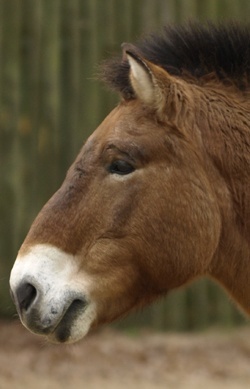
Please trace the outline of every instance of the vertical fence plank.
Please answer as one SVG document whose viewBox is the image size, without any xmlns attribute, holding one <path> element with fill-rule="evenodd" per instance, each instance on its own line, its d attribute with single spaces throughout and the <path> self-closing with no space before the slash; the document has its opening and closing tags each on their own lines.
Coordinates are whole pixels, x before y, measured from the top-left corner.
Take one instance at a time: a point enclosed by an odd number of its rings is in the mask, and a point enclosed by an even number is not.
<svg viewBox="0 0 250 389">
<path fill-rule="evenodd" d="M 201 330 L 207 327 L 210 323 L 211 319 L 210 315 L 209 302 L 209 283 L 207 280 L 201 279 L 190 285 L 186 292 L 187 294 L 187 298 L 188 304 L 187 308 L 189 325 L 189 329 L 196 329 Z"/>
<path fill-rule="evenodd" d="M 41 2 L 42 8 L 42 21 L 41 40 L 39 58 L 39 106 L 36 143 L 36 152 L 37 156 L 36 161 L 36 175 L 35 180 L 36 198 L 40 206 L 44 203 L 57 187 L 59 179 L 58 176 L 58 166 L 60 134 L 59 127 L 59 96 L 60 92 L 59 77 L 60 72 L 59 61 L 59 24 L 60 0 L 44 0 Z M 46 178 L 46 185 L 42 184 Z"/>
<path fill-rule="evenodd" d="M 100 102 L 99 100 L 98 91 L 99 85 L 93 81 L 94 73 L 94 67 L 98 62 L 98 38 L 97 34 L 98 30 L 98 15 L 97 0 L 87 0 L 83 2 L 80 2 L 81 24 L 81 33 L 80 37 L 81 41 L 81 67 L 82 71 L 81 76 L 81 93 L 82 111 L 79 112 L 80 123 L 82 123 L 84 136 L 89 135 L 91 131 L 93 131 L 98 121 L 99 112 L 98 110 Z"/>
<path fill-rule="evenodd" d="M 235 20 L 241 19 L 240 18 L 241 14 L 242 16 L 241 5 L 242 1 L 238 1 L 230 0 L 232 1 L 224 0 L 219 0 L 218 2 L 217 11 L 218 19 L 226 20 L 229 19 L 229 20 L 233 18 Z"/>
<path fill-rule="evenodd" d="M 37 162 L 38 158 L 37 145 L 38 129 L 40 121 L 39 114 L 40 104 L 40 52 L 41 40 L 42 18 L 41 0 L 26 0 L 22 5 L 21 9 L 22 15 L 22 25 L 20 41 L 20 50 L 22 54 L 20 63 L 21 77 L 21 91 L 22 95 L 18 128 L 19 132 L 22 136 L 21 148 L 23 157 L 22 165 L 23 163 L 22 196 L 23 205 L 22 214 L 22 240 L 26 233 L 30 224 L 39 210 L 38 198 L 37 194 L 38 190 L 36 186 L 37 180 Z"/>
<path fill-rule="evenodd" d="M 218 289 L 214 284 L 211 290 L 211 295 L 212 299 L 214 302 L 214 307 L 213 307 L 216 320 L 218 324 L 219 325 L 223 327 L 231 327 L 233 326 L 235 322 L 235 318 L 234 314 L 235 308 L 232 304 L 232 302 L 230 302 L 229 297 L 224 291 L 220 290 L 218 290 Z"/>
<path fill-rule="evenodd" d="M 80 10 L 79 0 L 73 0 L 69 2 L 68 0 L 62 0 L 61 43 L 60 72 L 61 97 L 60 102 L 60 157 L 59 162 L 61 170 L 61 175 L 60 179 L 62 179 L 66 171 L 79 149 L 80 143 L 84 139 L 81 130 L 82 125 L 79 121 L 79 112 L 84 109 L 83 104 L 80 99 L 81 81 L 81 66 L 80 55 L 81 51 L 80 40 L 80 25 L 81 21 L 79 16 Z"/>
<path fill-rule="evenodd" d="M 182 21 L 186 22 L 195 17 L 196 14 L 197 16 L 197 4 L 196 0 L 190 0 L 188 1 L 182 1 L 178 4 L 179 10 L 178 9 L 179 20 Z"/>
<path fill-rule="evenodd" d="M 187 294 L 185 289 L 179 289 L 171 292 L 167 297 L 165 301 L 165 320 L 164 327 L 170 330 L 182 331 L 189 329 L 189 322 L 187 306 Z"/>
<path fill-rule="evenodd" d="M 148 33 L 153 32 L 156 28 L 159 22 L 159 18 L 158 9 L 155 2 L 153 2 L 150 0 L 144 0 L 143 3 L 141 10 L 141 15 L 142 25 L 143 31 Z"/>
<path fill-rule="evenodd" d="M 9 299 L 8 290 L 8 273 L 10 266 L 8 259 L 9 255 L 13 256 L 17 247 L 20 230 L 20 214 L 22 206 L 20 199 L 22 192 L 19 188 L 22 177 L 22 165 L 20 164 L 22 156 L 19 147 L 19 135 L 17 131 L 20 108 L 20 54 L 19 45 L 21 18 L 21 10 L 19 0 L 11 0 L 2 4 L 2 35 L 1 46 L 2 52 L 1 75 L 1 128 L 1 143 L 0 147 L 1 161 L 1 175 L 2 182 L 0 199 L 1 203 L 1 225 L 0 229 L 1 233 L 0 268 L 1 279 L 0 300 L 0 311 L 5 315 L 8 311 L 8 303 Z M 1 276 L 5 273 L 5 277 Z"/>
<path fill-rule="evenodd" d="M 160 24 L 163 25 L 170 23 L 173 23 L 175 20 L 176 1 L 175 0 L 171 0 L 165 1 L 166 0 L 161 0 L 160 7 Z"/>
<path fill-rule="evenodd" d="M 218 16 L 218 0 L 211 0 L 209 1 L 197 1 L 197 13 L 200 18 L 206 21 L 207 20 L 216 20 Z"/>
</svg>

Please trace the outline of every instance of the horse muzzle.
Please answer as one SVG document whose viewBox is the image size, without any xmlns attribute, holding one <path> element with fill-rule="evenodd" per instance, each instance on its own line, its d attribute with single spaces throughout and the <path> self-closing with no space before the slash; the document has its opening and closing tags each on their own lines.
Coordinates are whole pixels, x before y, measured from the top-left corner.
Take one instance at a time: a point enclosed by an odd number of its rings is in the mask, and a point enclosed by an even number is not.
<svg viewBox="0 0 250 389">
<path fill-rule="evenodd" d="M 71 329 L 78 317 L 82 316 L 88 304 L 86 300 L 83 296 L 78 296 L 71 292 L 64 293 L 63 302 L 57 301 L 53 297 L 45 300 L 41 291 L 29 283 L 22 283 L 17 289 L 15 293 L 11 292 L 18 312 L 23 325 L 31 331 L 37 334 L 49 336 L 50 338 L 61 342 L 65 342 L 69 340 L 71 336 Z"/>
<path fill-rule="evenodd" d="M 12 269 L 10 280 L 10 288 L 12 297 L 23 325 L 32 332 L 41 335 L 47 336 L 51 341 L 58 342 L 73 342 L 78 340 L 87 333 L 95 316 L 94 304 L 86 297 L 87 284 L 86 277 L 83 276 L 81 280 L 77 279 L 76 265 L 70 255 L 62 252 L 56 248 L 43 245 L 39 245 L 30 250 L 27 254 L 18 257 Z"/>
</svg>

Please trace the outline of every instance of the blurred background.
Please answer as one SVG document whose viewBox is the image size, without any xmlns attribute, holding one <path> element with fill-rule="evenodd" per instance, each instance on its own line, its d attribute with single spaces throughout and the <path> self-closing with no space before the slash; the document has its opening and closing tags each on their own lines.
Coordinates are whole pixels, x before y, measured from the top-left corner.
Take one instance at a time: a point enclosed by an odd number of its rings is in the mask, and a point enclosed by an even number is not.
<svg viewBox="0 0 250 389">
<path fill-rule="evenodd" d="M 108 90 L 96 79 L 98 64 L 106 58 L 121 52 L 120 46 L 123 41 L 132 42 L 143 34 L 159 29 L 165 24 L 171 22 L 179 23 L 190 20 L 213 21 L 235 20 L 248 21 L 250 12 L 250 4 L 249 0 L 41 0 L 0 0 L 0 317 L 13 317 L 15 310 L 9 296 L 9 273 L 16 256 L 18 249 L 26 234 L 32 221 L 43 205 L 60 185 L 68 168 L 73 161 L 84 141 L 114 106 L 119 99 Z M 210 281 L 202 279 L 180 291 L 176 291 L 158 303 L 116 324 L 119 328 L 130 328 L 134 330 L 141 327 L 149 327 L 159 330 L 192 331 L 212 327 L 231 327 L 245 324 L 246 320 L 235 308 L 222 290 Z"/>
</svg>

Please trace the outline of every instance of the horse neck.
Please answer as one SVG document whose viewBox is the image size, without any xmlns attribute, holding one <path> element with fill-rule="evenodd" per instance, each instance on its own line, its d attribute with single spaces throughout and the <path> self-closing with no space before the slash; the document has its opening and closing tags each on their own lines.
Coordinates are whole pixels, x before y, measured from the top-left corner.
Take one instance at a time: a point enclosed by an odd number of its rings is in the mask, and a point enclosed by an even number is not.
<svg viewBox="0 0 250 389">
<path fill-rule="evenodd" d="M 197 120 L 201 132 L 209 167 L 208 172 L 211 178 L 211 184 L 216 192 L 221 213 L 222 223 L 221 240 L 215 257 L 211 265 L 210 274 L 223 285 L 250 315 L 250 132 L 249 128 L 250 120 L 250 103 L 234 93 L 220 93 L 211 89 L 202 100 Z"/>
</svg>

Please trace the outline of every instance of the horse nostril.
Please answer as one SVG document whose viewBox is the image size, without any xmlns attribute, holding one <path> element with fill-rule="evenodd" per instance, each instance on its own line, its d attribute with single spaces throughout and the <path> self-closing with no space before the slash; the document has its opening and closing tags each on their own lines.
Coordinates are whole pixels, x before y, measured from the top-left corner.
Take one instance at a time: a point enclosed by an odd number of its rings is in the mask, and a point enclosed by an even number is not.
<svg viewBox="0 0 250 389">
<path fill-rule="evenodd" d="M 16 293 L 16 300 L 21 311 L 23 310 L 27 311 L 31 305 L 35 298 L 37 294 L 37 290 L 36 289 L 32 284 L 28 283 L 23 283 L 25 284 L 20 285 L 17 290 Z"/>
</svg>

